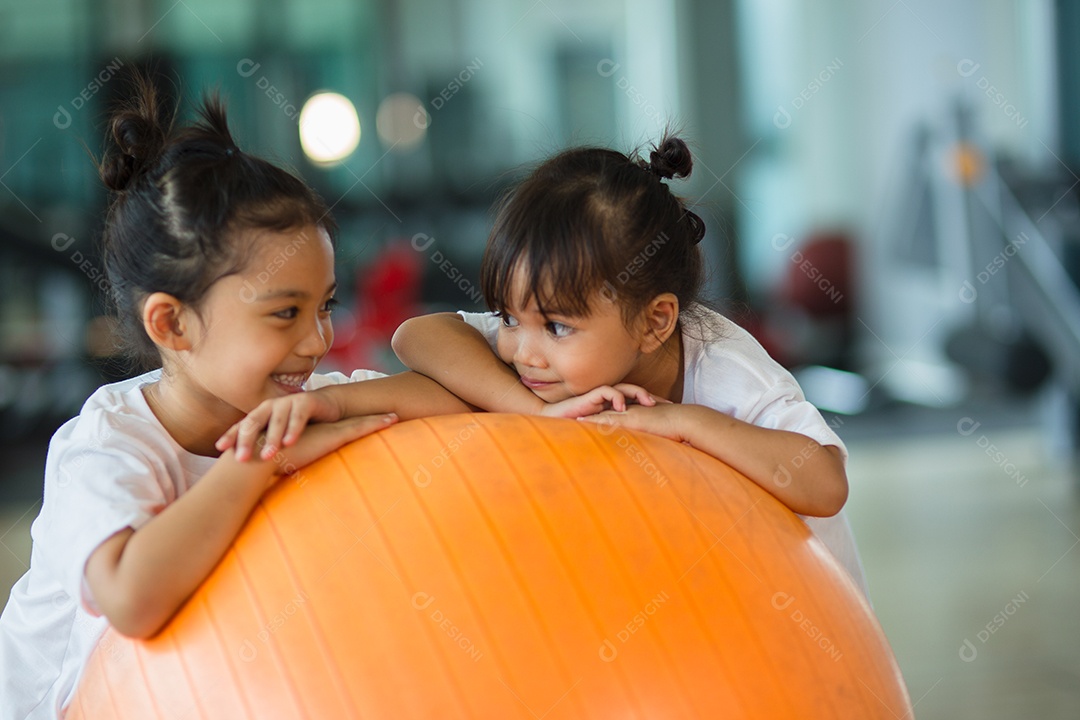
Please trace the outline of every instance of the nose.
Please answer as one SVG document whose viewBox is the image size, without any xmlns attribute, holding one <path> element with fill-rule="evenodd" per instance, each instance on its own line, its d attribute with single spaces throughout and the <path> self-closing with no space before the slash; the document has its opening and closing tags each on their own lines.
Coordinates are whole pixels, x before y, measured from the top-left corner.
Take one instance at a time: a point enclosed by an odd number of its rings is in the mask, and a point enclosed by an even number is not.
<svg viewBox="0 0 1080 720">
<path fill-rule="evenodd" d="M 316 318 L 307 332 L 296 347 L 296 354 L 306 357 L 322 358 L 328 351 L 332 344 L 334 335 L 332 325 L 329 319 Z"/>
<path fill-rule="evenodd" d="M 546 368 L 547 364 L 543 355 L 539 350 L 534 339 L 531 338 L 528 333 L 520 333 L 513 357 L 515 365 L 537 368 Z"/>
</svg>

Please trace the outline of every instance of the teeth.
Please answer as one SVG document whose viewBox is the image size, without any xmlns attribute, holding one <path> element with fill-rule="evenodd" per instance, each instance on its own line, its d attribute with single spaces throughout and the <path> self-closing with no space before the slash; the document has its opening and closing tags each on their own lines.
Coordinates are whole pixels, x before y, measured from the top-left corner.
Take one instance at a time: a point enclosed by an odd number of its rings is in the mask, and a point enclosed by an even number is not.
<svg viewBox="0 0 1080 720">
<path fill-rule="evenodd" d="M 302 386 L 307 378 L 307 374 L 302 373 L 300 374 L 276 375 L 271 376 L 273 380 L 282 384 L 299 387 Z"/>
</svg>

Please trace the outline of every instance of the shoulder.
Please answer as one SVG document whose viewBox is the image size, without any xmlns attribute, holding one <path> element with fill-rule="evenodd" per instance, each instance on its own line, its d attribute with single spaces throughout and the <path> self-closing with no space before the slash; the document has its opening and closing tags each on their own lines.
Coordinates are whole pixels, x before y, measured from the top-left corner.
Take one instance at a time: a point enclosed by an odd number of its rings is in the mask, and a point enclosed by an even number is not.
<svg viewBox="0 0 1080 720">
<path fill-rule="evenodd" d="M 704 405 L 760 427 L 792 431 L 808 436 L 823 445 L 838 446 L 846 459 L 847 452 L 843 442 L 814 405 L 808 402 L 793 375 L 771 357 L 752 335 L 732 321 L 712 311 L 706 311 L 701 321 L 684 330 L 685 364 L 684 402 Z"/>
<path fill-rule="evenodd" d="M 499 316 L 493 312 L 477 313 L 462 311 L 458 311 L 458 315 L 469 325 L 480 332 L 491 346 L 494 347 L 498 336 L 498 332 L 502 322 Z"/>
<path fill-rule="evenodd" d="M 686 370 L 694 372 L 702 389 L 721 387 L 726 389 L 763 391 L 780 387 L 802 398 L 802 392 L 793 376 L 767 353 L 763 346 L 747 331 L 733 321 L 711 310 L 702 309 L 700 317 L 689 321 L 683 333 Z"/>
<path fill-rule="evenodd" d="M 130 494 L 175 498 L 195 479 L 186 477 L 184 453 L 152 413 L 142 396 L 142 387 L 157 378 L 141 376 L 132 380 L 102 387 L 89 398 L 78 415 L 60 427 L 50 441 L 45 465 L 44 490 L 46 505 L 59 505 L 74 513 L 92 505 L 91 496 L 99 496 L 111 502 Z"/>
<path fill-rule="evenodd" d="M 50 444 L 50 454 L 75 448 L 85 450 L 100 450 L 115 448 L 133 452 L 153 452 L 154 446 L 168 445 L 169 438 L 153 416 L 142 395 L 142 388 L 160 378 L 160 371 L 153 371 L 134 378 L 102 386 L 89 397 L 81 409 L 79 415 L 63 424 L 54 434 Z"/>
</svg>

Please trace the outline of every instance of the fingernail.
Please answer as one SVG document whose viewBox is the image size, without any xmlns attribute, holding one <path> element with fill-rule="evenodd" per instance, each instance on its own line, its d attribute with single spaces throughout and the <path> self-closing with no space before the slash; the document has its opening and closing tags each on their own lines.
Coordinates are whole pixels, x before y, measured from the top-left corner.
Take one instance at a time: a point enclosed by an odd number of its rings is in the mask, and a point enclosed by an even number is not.
<svg viewBox="0 0 1080 720">
<path fill-rule="evenodd" d="M 390 413 L 385 415 L 383 419 L 384 422 L 389 423 L 395 421 L 399 419 L 397 413 Z"/>
</svg>

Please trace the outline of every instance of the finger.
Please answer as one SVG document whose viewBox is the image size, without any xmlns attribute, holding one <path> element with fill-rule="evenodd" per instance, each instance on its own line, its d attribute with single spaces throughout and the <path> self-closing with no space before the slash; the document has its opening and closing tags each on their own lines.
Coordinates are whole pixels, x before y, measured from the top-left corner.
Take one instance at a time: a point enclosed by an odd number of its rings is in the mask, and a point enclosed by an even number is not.
<svg viewBox="0 0 1080 720">
<path fill-rule="evenodd" d="M 342 428 L 343 434 L 342 444 L 365 436 L 392 425 L 398 421 L 398 417 L 394 412 L 390 414 L 362 416 L 334 423 Z"/>
<path fill-rule="evenodd" d="M 236 441 L 235 457 L 239 461 L 245 461 L 251 457 L 256 441 L 267 421 L 269 410 L 263 403 L 259 406 L 246 417 L 238 423 L 238 431 Z"/>
<path fill-rule="evenodd" d="M 261 453 L 262 459 L 271 459 L 282 446 L 282 438 L 289 423 L 292 408 L 290 404 L 283 408 L 279 407 L 277 412 L 272 412 L 266 427 L 265 436 L 265 443 Z"/>
<path fill-rule="evenodd" d="M 614 387 L 640 405 L 649 406 L 655 405 L 657 401 L 649 392 L 640 386 L 629 384 L 619 384 Z"/>
<path fill-rule="evenodd" d="M 234 446 L 238 431 L 238 425 L 234 424 L 216 441 L 215 446 L 219 451 L 223 452 Z"/>
<path fill-rule="evenodd" d="M 294 407 L 293 412 L 290 414 L 286 430 L 282 441 L 284 446 L 287 447 L 294 445 L 299 438 L 311 419 L 310 414 L 298 407 Z"/>
<path fill-rule="evenodd" d="M 626 409 L 626 400 L 624 395 L 618 390 L 612 387 L 609 399 L 613 410 L 620 412 L 624 412 Z"/>
</svg>

